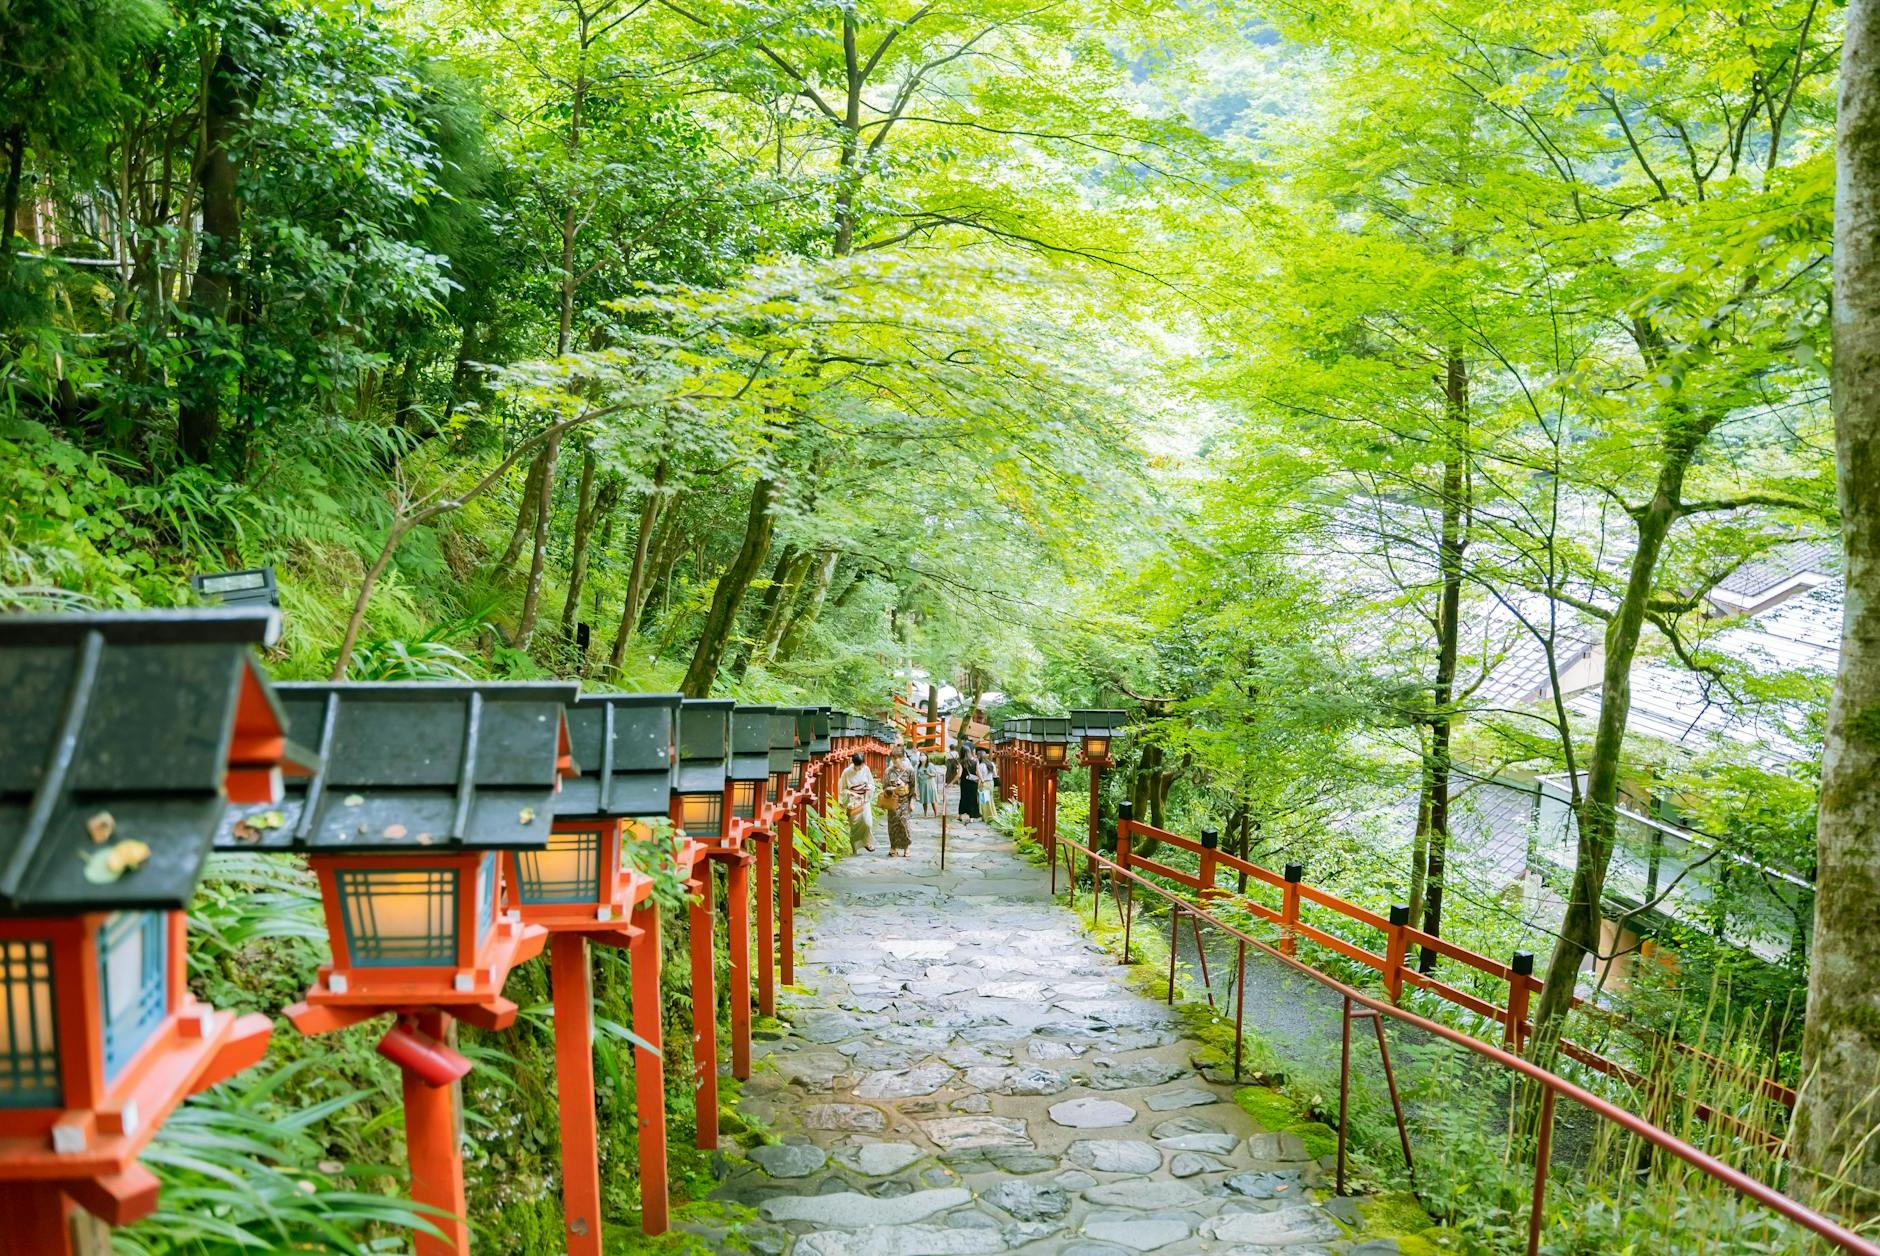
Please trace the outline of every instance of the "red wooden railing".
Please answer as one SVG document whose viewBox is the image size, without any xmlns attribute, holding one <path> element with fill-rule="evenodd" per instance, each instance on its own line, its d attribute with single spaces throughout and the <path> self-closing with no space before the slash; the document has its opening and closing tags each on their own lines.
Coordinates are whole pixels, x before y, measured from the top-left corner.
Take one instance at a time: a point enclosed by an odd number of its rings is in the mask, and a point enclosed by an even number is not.
<svg viewBox="0 0 1880 1256">
<path fill-rule="evenodd" d="M 1406 911 L 1394 911 L 1390 920 L 1302 882 L 1293 864 L 1283 876 L 1164 830 L 1127 819 L 1120 821 L 1117 857 L 1113 860 L 1067 836 L 1058 836 L 1051 850 L 1054 870 L 1060 849 L 1073 869 L 1080 855 L 1088 867 L 1093 913 L 1102 899 L 1101 880 L 1127 891 L 1122 909 L 1127 940 L 1137 887 L 1167 901 L 1173 930 L 1185 914 L 1198 930 L 1204 922 L 1234 940 L 1243 953 L 1253 947 L 1340 996 L 1344 1006 L 1338 1139 L 1338 1190 L 1343 1191 L 1352 1020 L 1372 1018 L 1409 1166 L 1410 1142 L 1389 1064 L 1382 1021 L 1387 1017 L 1454 1043 L 1540 1086 L 1541 1102 L 1534 1149 L 1534 1185 L 1529 1210 L 1527 1251 L 1539 1253 L 1556 1099 L 1567 1098 L 1843 1250 L 1869 1256 L 1880 1256 L 1880 1246 L 1638 1116 L 1505 1048 L 1397 1006 L 1395 996 L 1378 997 L 1340 981 L 1298 959 L 1294 953 L 1299 936 L 1324 945 L 1393 979 L 1423 986 L 1500 1023 L 1516 1039 L 1529 1030 L 1522 998 L 1541 986 L 1529 975 L 1408 927 Z M 1509 983 L 1514 1009 L 1502 1008 L 1406 969 L 1402 961 L 1409 944 L 1428 941 L 1443 954 Z M 1371 952 L 1299 920 L 1299 903 L 1311 902 L 1387 934 L 1385 953 Z M 1201 869 L 1192 873 L 1131 852 L 1132 837 L 1152 837 L 1199 856 Z M 1282 927 L 1281 939 L 1271 944 L 1224 920 L 1210 909 L 1229 900 Z M 1213 883 L 1222 867 L 1282 891 L 1282 906 L 1276 909 Z M 1199 902 L 1189 902 L 1169 889 L 1164 880 L 1193 891 Z M 1175 985 L 1174 949 L 1172 945 L 1168 995 L 1173 1001 Z M 1237 1022 L 1245 1002 L 1237 1000 Z"/>
<path fill-rule="evenodd" d="M 1502 1046 L 1519 1055 L 1531 1039 L 1533 1028 L 1527 1009 L 1544 984 L 1531 973 L 1531 957 L 1517 956 L 1514 964 L 1505 964 L 1408 925 L 1408 909 L 1395 908 L 1388 918 L 1301 881 L 1300 865 L 1290 865 L 1283 875 L 1179 834 L 1128 818 L 1120 820 L 1117 863 L 1125 868 L 1151 873 L 1194 891 L 1203 905 L 1223 900 L 1281 927 L 1279 951 L 1293 956 L 1300 937 L 1377 971 L 1387 996 L 1397 1002 L 1406 983 L 1502 1026 Z M 1499 1005 L 1424 973 L 1404 961 L 1411 947 L 1422 947 L 1508 985 L 1506 1005 Z M 1381 952 L 1370 950 L 1300 919 L 1301 902 L 1313 904 L 1383 934 Z M 1577 1063 L 1641 1087 L 1647 1079 L 1630 1068 L 1579 1044 L 1563 1040 L 1559 1050 Z M 1134 841 L 1147 838 L 1198 856 L 1198 871 L 1191 872 L 1133 853 Z M 1217 884 L 1222 869 L 1281 891 L 1278 909 Z M 1780 1140 L 1728 1113 L 1700 1103 L 1695 1110 L 1702 1119 L 1724 1125 L 1739 1134 L 1772 1144 Z M 1792 1109 L 1797 1098 L 1793 1089 L 1772 1078 L 1761 1078 L 1753 1084 L 1760 1093 Z M 1669 1047 L 1688 1057 L 1719 1066 L 1723 1062 L 1691 1045 L 1670 1038 Z M 1571 1005 L 1595 1015 L 1617 1019 L 1613 1013 L 1591 1006 L 1576 996 Z"/>
</svg>

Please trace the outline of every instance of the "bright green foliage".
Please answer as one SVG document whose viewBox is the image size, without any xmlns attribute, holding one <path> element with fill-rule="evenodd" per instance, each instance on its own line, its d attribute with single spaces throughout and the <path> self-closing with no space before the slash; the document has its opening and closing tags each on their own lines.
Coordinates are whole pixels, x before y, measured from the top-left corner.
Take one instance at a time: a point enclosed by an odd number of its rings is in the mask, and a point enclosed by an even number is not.
<svg viewBox="0 0 1880 1256">
<path fill-rule="evenodd" d="M 1496 955 L 1565 933 L 1568 971 L 1592 917 L 1535 926 L 1525 890 L 1465 885 L 1444 799 L 1469 775 L 1562 773 L 1581 821 L 1576 897 L 1600 901 L 1616 804 L 1671 799 L 1731 866 L 1809 874 L 1825 678 L 1726 658 L 1704 594 L 1750 562 L 1833 531 L 1825 369 L 1833 76 L 1841 10 L 1806 0 L 1162 4 L 457 1 L 374 7 L 277 0 L 55 0 L 0 19 L 0 601 L 7 609 L 178 604 L 193 571 L 273 563 L 286 610 L 277 676 L 397 679 L 563 675 L 595 684 L 882 708 L 898 672 L 1003 696 L 1006 710 L 1125 705 L 1137 721 L 1098 800 L 1274 865 L 1302 859 L 1315 882 L 1375 908 L 1415 902 L 1422 924 Z M 182 1132 L 226 1159 L 164 1165 L 178 1199 L 245 1155 L 255 1186 L 217 1216 L 265 1244 L 393 1234 L 396 1152 L 388 1074 L 360 1033 L 310 1042 L 282 1033 L 266 1070 L 190 1110 Z M 523 1028 L 473 1042 L 477 1209 L 503 1208 L 514 1248 L 551 1251 L 557 1237 L 545 986 L 518 973 Z M 192 979 L 222 1005 L 278 1007 L 300 994 L 321 947 L 304 877 L 253 859 L 225 864 L 203 891 Z M 1791 1052 L 1794 1023 L 1687 1011 L 1719 990 L 1774 1007 L 1804 978 L 1805 944 L 1773 966 L 1711 936 L 1750 910 L 1750 883 L 1728 879 L 1626 1006 L 1651 1026 Z M 1779 715 L 1802 760 L 1775 766 L 1730 743 L 1693 753 L 1629 733 L 1619 695 L 1646 662 L 1695 671 L 1729 710 Z M 1539 657 L 1556 680 L 1595 642 L 1600 720 L 1487 683 L 1510 660 Z M 609 1163 L 630 1154 L 623 1032 L 601 1041 Z M 1437 1202 L 1458 1237 L 1500 1241 L 1504 1181 Z M 158 1251 L 214 1246 L 167 1212 L 128 1240 Z M 1585 1243 L 1610 1243 L 1654 1202 L 1587 1211 Z M 624 1025 L 625 975 L 603 965 L 598 995 L 609 1025 Z M 612 1174 L 609 1225 L 631 1229 L 633 1177 Z M 262 1135 L 251 1122 L 300 1107 L 319 1117 Z M 1455 1164 L 1480 1165 L 1466 1132 L 1450 1131 Z"/>
</svg>

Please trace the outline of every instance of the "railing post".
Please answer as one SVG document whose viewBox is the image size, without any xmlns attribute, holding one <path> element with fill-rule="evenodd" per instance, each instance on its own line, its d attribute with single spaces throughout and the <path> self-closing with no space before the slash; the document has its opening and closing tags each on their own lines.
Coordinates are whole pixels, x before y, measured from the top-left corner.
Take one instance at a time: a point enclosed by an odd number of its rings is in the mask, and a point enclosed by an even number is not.
<svg viewBox="0 0 1880 1256">
<path fill-rule="evenodd" d="M 1235 996 L 1236 1016 L 1234 1058 L 1234 1082 L 1241 1081 L 1244 1037 L 1244 1016 L 1246 945 L 1244 938 L 1238 938 L 1237 943 L 1237 988 Z"/>
<path fill-rule="evenodd" d="M 1205 906 L 1215 891 L 1219 837 L 1218 829 L 1204 828 L 1200 834 L 1200 842 L 1203 849 L 1200 855 L 1198 878 L 1200 883 L 1198 893 L 1201 903 Z"/>
<path fill-rule="evenodd" d="M 1049 767 L 1041 767 L 1042 778 L 1040 794 L 1041 814 L 1040 821 L 1048 835 L 1048 847 L 1054 854 L 1056 850 L 1057 811 L 1056 802 L 1057 769 Z M 1074 862 L 1072 876 L 1074 881 Z M 1072 891 L 1074 896 L 1074 885 Z"/>
<path fill-rule="evenodd" d="M 1118 804 L 1117 841 L 1116 863 L 1119 870 L 1127 870 L 1129 866 L 1129 849 L 1130 829 L 1133 822 L 1133 804 L 1127 801 Z M 1130 962 L 1130 941 L 1133 922 L 1133 881 L 1125 877 L 1123 884 L 1125 898 L 1124 915 L 1124 944 L 1121 962 L 1126 965 Z"/>
<path fill-rule="evenodd" d="M 1555 1097 L 1555 1091 L 1549 1086 L 1543 1093 L 1535 1161 L 1535 1171 L 1530 1216 L 1527 1250 L 1528 1256 L 1538 1256 L 1541 1229 L 1543 1220 L 1545 1191 L 1550 1159 Z"/>
<path fill-rule="evenodd" d="M 1172 1007 L 1175 985 L 1179 934 L 1178 929 L 1181 916 L 1181 907 L 1175 900 L 1170 899 L 1171 934 L 1169 945 L 1168 994 L 1167 1002 Z"/>
<path fill-rule="evenodd" d="M 1404 961 L 1407 949 L 1407 936 L 1409 917 L 1409 906 L 1401 904 L 1390 907 L 1388 916 L 1390 927 L 1388 931 L 1383 974 L 1384 989 L 1393 1003 L 1400 1002 L 1403 982 Z"/>
<path fill-rule="evenodd" d="M 1509 983 L 1508 1016 L 1504 1029 L 1504 1048 L 1518 1055 L 1523 1053 L 1530 994 L 1530 981 L 1534 965 L 1534 955 L 1530 952 L 1516 951 L 1511 958 Z"/>
<path fill-rule="evenodd" d="M 1337 1131 L 1336 1176 L 1335 1194 L 1342 1196 L 1346 1193 L 1346 1162 L 1350 1070 L 1350 1046 L 1352 1011 L 1351 999 L 1348 993 L 1343 998 L 1341 1022 L 1341 1060 L 1339 1086 L 1339 1119 Z"/>
<path fill-rule="evenodd" d="M 1101 869 L 1098 863 L 1098 854 L 1100 838 L 1100 785 L 1102 768 L 1100 763 L 1093 762 L 1088 765 L 1089 783 L 1089 799 L 1087 825 L 1088 866 L 1093 888 L 1093 925 L 1097 922 L 1100 894 L 1095 892 L 1100 883 Z"/>
<path fill-rule="evenodd" d="M 1290 958 L 1296 954 L 1296 929 L 1300 915 L 1300 902 L 1299 885 L 1303 877 L 1303 864 L 1289 863 L 1284 866 L 1284 884 L 1281 914 L 1281 936 L 1279 940 L 1279 950 Z"/>
</svg>

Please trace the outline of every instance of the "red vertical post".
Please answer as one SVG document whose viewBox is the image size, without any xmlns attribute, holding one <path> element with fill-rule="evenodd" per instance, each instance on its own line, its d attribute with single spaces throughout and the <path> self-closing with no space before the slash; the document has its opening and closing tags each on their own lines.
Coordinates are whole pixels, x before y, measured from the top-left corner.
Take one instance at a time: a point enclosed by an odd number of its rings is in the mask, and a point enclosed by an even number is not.
<svg viewBox="0 0 1880 1256">
<path fill-rule="evenodd" d="M 1279 950 L 1288 957 L 1296 953 L 1296 928 L 1300 914 L 1300 898 L 1299 887 L 1303 877 L 1303 865 L 1290 863 L 1284 866 L 1283 872 L 1285 884 L 1282 892 L 1281 923 L 1281 936 L 1278 943 Z"/>
<path fill-rule="evenodd" d="M 786 829 L 788 821 L 774 814 L 769 833 L 757 844 L 757 894 L 758 996 L 759 1011 L 766 1016 L 774 1016 L 775 1012 L 775 871 L 774 852 L 778 833 Z"/>
<path fill-rule="evenodd" d="M 0 1256 L 103 1256 L 109 1246 L 80 1242 L 75 1234 L 76 1207 L 55 1184 L 35 1182 L 0 1182 L 0 1217 L 5 1221 L 0 1227 Z"/>
<path fill-rule="evenodd" d="M 1409 916 L 1409 906 L 1400 904 L 1390 907 L 1388 919 L 1390 927 L 1387 934 L 1382 982 L 1386 995 L 1394 1002 L 1400 1001 L 1403 984 L 1404 963 L 1407 950 L 1407 935 Z"/>
<path fill-rule="evenodd" d="M 1054 855 L 1056 847 L 1056 799 L 1057 769 L 1046 767 L 1041 770 L 1041 822 L 1047 835 L 1048 848 Z"/>
<path fill-rule="evenodd" d="M 630 942 L 632 1028 L 639 1041 L 633 1048 L 643 1232 L 651 1236 L 665 1233 L 668 1227 L 666 1119 L 662 1047 L 660 926 L 657 907 L 648 902 L 634 909 L 632 923 L 637 931 Z"/>
<path fill-rule="evenodd" d="M 1524 1051 L 1534 960 L 1532 952 L 1515 952 L 1512 957 L 1509 980 L 1508 1014 L 1504 1029 L 1504 1049 L 1518 1055 Z"/>
<path fill-rule="evenodd" d="M 602 1215 L 592 1048 L 592 995 L 588 940 L 577 933 L 556 933 L 550 938 L 552 993 L 554 1003 L 556 1067 L 560 1114 L 564 1216 L 564 1243 L 569 1256 L 600 1256 L 602 1249 Z"/>
<path fill-rule="evenodd" d="M 741 857 L 726 865 L 729 927 L 730 977 L 730 1022 L 732 1037 L 732 1076 L 747 1081 L 751 1074 L 751 1027 L 752 990 L 750 949 L 751 935 L 750 906 L 750 862 L 748 857 Z"/>
<path fill-rule="evenodd" d="M 795 820 L 806 813 L 806 806 L 800 799 L 789 804 L 789 811 L 781 818 L 777 833 L 777 854 L 779 875 L 778 908 L 780 917 L 779 934 L 779 963 L 781 983 L 786 986 L 794 984 L 795 834 Z"/>
<path fill-rule="evenodd" d="M 411 1198 L 428 1210 L 427 1218 L 441 1234 L 414 1233 L 414 1252 L 419 1256 L 468 1256 L 469 1246 L 465 1217 L 466 1204 L 458 1113 L 459 1082 L 434 1087 L 409 1068 L 401 1069 L 408 1159 L 411 1173 Z M 447 1013 L 431 1010 L 418 1013 L 415 1018 L 419 1031 L 440 1042 L 450 1044 L 452 1023 Z"/>
<path fill-rule="evenodd" d="M 699 893 L 691 902 L 689 917 L 689 951 L 691 967 L 696 1144 L 701 1150 L 717 1148 L 717 1041 L 714 943 L 713 872 L 709 859 L 698 864 Z"/>
</svg>

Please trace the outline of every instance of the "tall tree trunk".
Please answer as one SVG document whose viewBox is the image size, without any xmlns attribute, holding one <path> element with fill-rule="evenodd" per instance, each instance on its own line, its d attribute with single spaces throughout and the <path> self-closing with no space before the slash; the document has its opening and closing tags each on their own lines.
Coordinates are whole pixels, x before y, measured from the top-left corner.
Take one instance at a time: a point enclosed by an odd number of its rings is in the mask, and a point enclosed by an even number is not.
<svg viewBox="0 0 1880 1256">
<path fill-rule="evenodd" d="M 26 144 L 24 126 L 16 124 L 7 131 L 7 168 L 4 186 L 3 214 L 0 218 L 0 275 L 13 265 L 15 231 L 23 176 L 23 155 Z"/>
<path fill-rule="evenodd" d="M 1466 365 L 1459 351 L 1453 349 L 1447 358 L 1444 390 L 1447 437 L 1444 468 L 1440 552 L 1441 585 L 1438 621 L 1438 663 L 1432 694 L 1429 777 L 1429 818 L 1422 930 L 1433 936 L 1440 936 L 1446 857 L 1450 833 L 1451 743 L 1454 720 L 1453 706 L 1460 637 L 1460 601 L 1465 550 L 1468 542 L 1470 483 L 1467 462 L 1468 395 Z M 1420 972 L 1432 972 L 1437 961 L 1436 951 L 1424 947 L 1419 959 Z"/>
<path fill-rule="evenodd" d="M 751 657 L 760 666 L 768 666 L 774 659 L 805 580 L 817 556 L 808 551 L 796 550 L 790 554 L 788 567 L 783 570 L 780 584 L 774 585 L 765 607 L 765 612 Z"/>
<path fill-rule="evenodd" d="M 1422 916 L 1428 864 L 1431 784 L 1431 760 L 1428 747 L 1427 728 L 1419 725 L 1416 730 L 1420 745 L 1419 791 L 1416 827 L 1414 832 L 1409 889 L 1405 900 L 1410 920 L 1420 920 Z"/>
<path fill-rule="evenodd" d="M 589 567 L 590 537 L 599 514 L 595 486 L 598 464 L 591 445 L 583 448 L 582 468 L 577 497 L 577 511 L 570 558 L 569 581 L 559 626 L 562 641 L 572 643 L 579 610 L 579 602 Z"/>
<path fill-rule="evenodd" d="M 1813 1179 L 1817 1198 L 1853 1215 L 1870 1216 L 1880 1207 L 1880 971 L 1874 963 L 1873 940 L 1880 935 L 1880 690 L 1880 16 L 1874 0 L 1854 0 L 1848 7 L 1841 68 L 1834 233 L 1832 390 L 1836 424 L 1836 467 L 1848 587 L 1840 659 L 1826 735 L 1819 806 L 1815 919 L 1802 1068 L 1805 1081 L 1796 1107 L 1795 1160 Z"/>
<path fill-rule="evenodd" d="M 1623 742 L 1629 717 L 1631 673 L 1664 544 L 1680 512 L 1683 479 L 1715 420 L 1701 420 L 1675 403 L 1664 436 L 1664 453 L 1652 498 L 1635 516 L 1637 536 L 1625 590 L 1605 629 L 1601 703 L 1592 748 L 1586 767 L 1586 786 L 1576 808 L 1577 836 L 1575 868 L 1562 925 L 1550 958 L 1541 999 L 1536 1007 L 1532 1059 L 1551 1065 L 1581 969 L 1598 944 L 1604 884 L 1614 847 Z"/>
<path fill-rule="evenodd" d="M 212 455 L 221 431 L 220 396 L 225 367 L 218 341 L 232 312 L 240 259 L 242 227 L 236 164 L 229 147 L 249 90 L 225 40 L 219 49 L 205 84 L 202 127 L 203 150 L 199 167 L 201 227 L 197 268 L 190 294 L 190 311 L 201 324 L 192 334 L 196 341 L 185 361 L 178 391 L 178 443 L 184 458 L 201 464 Z"/>
<path fill-rule="evenodd" d="M 623 670 L 626 651 L 636 632 L 654 529 L 661 510 L 662 494 L 667 468 L 666 461 L 662 458 L 656 466 L 652 482 L 641 505 L 634 551 L 627 588 L 623 600 L 622 615 L 609 658 L 609 673 L 617 679 Z"/>
<path fill-rule="evenodd" d="M 415 379 L 417 370 L 418 354 L 414 351 L 406 354 L 403 359 L 395 387 L 392 416 L 394 424 L 409 433 L 417 417 L 417 411 L 414 405 Z"/>
<path fill-rule="evenodd" d="M 855 231 L 856 197 L 861 176 L 860 165 L 861 102 L 864 79 L 859 56 L 856 21 L 853 9 L 843 10 L 843 35 L 845 86 L 845 113 L 842 121 L 836 193 L 836 221 L 832 251 L 838 258 L 852 253 Z"/>
<path fill-rule="evenodd" d="M 517 634 L 516 648 L 527 651 L 538 618 L 546 563 L 546 545 L 552 513 L 556 467 L 560 437 L 557 433 L 544 443 L 542 480 L 538 489 L 531 564 L 526 588 L 524 604 Z"/>
<path fill-rule="evenodd" d="M 694 655 L 680 689 L 687 697 L 700 698 L 709 696 L 733 633 L 745 594 L 767 555 L 774 526 L 771 504 L 776 485 L 770 477 L 758 478 L 752 489 L 746 527 L 739 549 L 719 579 Z"/>
<path fill-rule="evenodd" d="M 809 592 L 791 616 L 780 636 L 774 655 L 777 660 L 786 661 L 793 659 L 801 647 L 808 629 L 817 619 L 830 591 L 840 558 L 839 551 L 826 551 L 815 564 Z"/>
<path fill-rule="evenodd" d="M 539 453 L 530 463 L 511 536 L 496 565 L 498 571 L 505 571 L 514 565 L 521 553 L 523 545 L 533 534 L 538 509 L 537 504 L 545 466 L 545 453 Z"/>
<path fill-rule="evenodd" d="M 472 372 L 471 363 L 476 352 L 476 323 L 470 322 L 463 325 L 448 387 L 442 420 L 447 424 L 453 418 L 470 380 Z"/>
<path fill-rule="evenodd" d="M 689 539 L 683 530 L 680 502 L 681 492 L 675 491 L 664 508 L 655 539 L 648 582 L 641 596 L 640 604 L 635 613 L 639 630 L 644 631 L 652 603 L 657 593 L 663 609 L 670 608 L 671 585 L 678 562 L 687 550 Z"/>
</svg>

